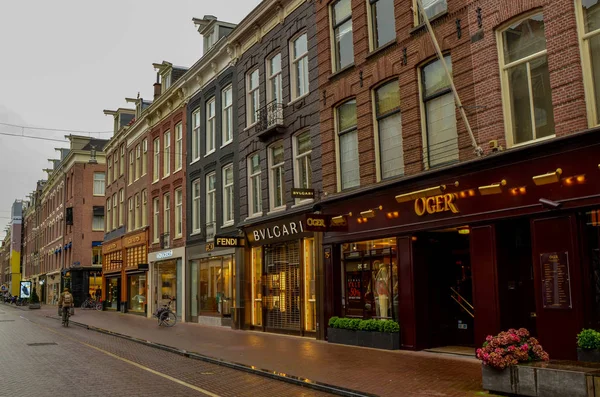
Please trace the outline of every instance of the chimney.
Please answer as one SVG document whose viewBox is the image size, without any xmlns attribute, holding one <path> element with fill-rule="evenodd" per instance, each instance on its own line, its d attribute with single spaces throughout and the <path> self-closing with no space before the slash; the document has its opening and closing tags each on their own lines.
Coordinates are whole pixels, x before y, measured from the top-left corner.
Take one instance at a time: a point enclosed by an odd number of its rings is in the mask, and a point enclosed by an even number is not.
<svg viewBox="0 0 600 397">
<path fill-rule="evenodd" d="M 157 73 L 157 79 L 153 86 L 154 86 L 154 100 L 156 100 L 161 94 L 161 84 L 159 81 L 159 73 Z"/>
</svg>

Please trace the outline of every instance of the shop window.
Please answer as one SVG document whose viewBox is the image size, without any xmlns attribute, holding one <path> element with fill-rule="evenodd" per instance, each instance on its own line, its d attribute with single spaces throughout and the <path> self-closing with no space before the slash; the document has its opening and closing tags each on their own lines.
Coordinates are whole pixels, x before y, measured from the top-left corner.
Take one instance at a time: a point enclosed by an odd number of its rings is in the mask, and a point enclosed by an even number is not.
<svg viewBox="0 0 600 397">
<path fill-rule="evenodd" d="M 199 281 L 199 306 L 200 314 L 219 314 L 223 316 L 228 316 L 231 314 L 232 282 L 233 257 L 229 255 L 200 260 Z"/>
<path fill-rule="evenodd" d="M 108 309 L 117 310 L 119 309 L 120 291 L 120 278 L 108 278 L 107 281 L 107 288 L 106 295 L 107 307 Z"/>
<path fill-rule="evenodd" d="M 159 180 L 160 160 L 160 140 L 161 139 L 157 138 L 153 141 L 154 150 L 153 161 L 153 182 L 157 182 Z"/>
<path fill-rule="evenodd" d="M 584 74 L 584 85 L 586 89 L 586 95 L 588 106 L 589 117 L 591 126 L 600 125 L 600 0 L 577 0 L 577 13 L 584 64 L 583 70 Z"/>
<path fill-rule="evenodd" d="M 316 271 L 315 248 L 314 239 L 308 238 L 303 240 L 304 270 L 304 300 L 305 302 L 304 317 L 305 331 L 316 332 L 316 323 L 317 319 L 316 314 Z"/>
<path fill-rule="evenodd" d="M 156 307 L 167 304 L 171 297 L 176 298 L 173 304 L 177 315 L 179 318 L 181 315 L 181 303 L 178 298 L 181 294 L 181 260 L 172 260 L 163 262 L 155 264 L 154 278 L 156 281 L 156 293 L 154 303 Z"/>
<path fill-rule="evenodd" d="M 102 265 L 102 248 L 100 247 L 93 247 L 92 250 L 92 265 Z"/>
<path fill-rule="evenodd" d="M 430 20 L 447 12 L 447 0 L 422 0 L 422 4 L 428 19 Z M 425 24 L 425 21 L 419 11 L 418 13 L 418 4 L 417 0 L 413 0 L 414 2 L 413 6 L 413 10 L 415 10 L 415 25 Z"/>
<path fill-rule="evenodd" d="M 507 136 L 508 145 L 516 145 L 554 136 L 555 130 L 550 82 L 548 66 L 543 14 L 539 13 L 521 20 L 498 32 L 498 42 L 500 46 L 500 62 Z"/>
<path fill-rule="evenodd" d="M 378 240 L 342 245 L 343 269 L 343 281 L 345 312 L 346 316 L 354 317 L 371 318 L 397 319 L 398 307 L 398 286 L 396 256 L 396 238 Z"/>
<path fill-rule="evenodd" d="M 231 85 L 222 90 L 222 147 L 229 143 L 233 141 L 233 108 L 232 87 Z"/>
<path fill-rule="evenodd" d="M 163 137 L 164 141 L 163 164 L 163 178 L 170 175 L 171 169 L 171 136 L 170 131 L 166 131 Z"/>
<path fill-rule="evenodd" d="M 356 107 L 356 100 L 352 99 L 337 107 L 336 110 L 336 124 L 338 147 L 338 157 L 339 161 L 338 170 L 338 191 L 360 186 L 360 169 L 358 151 L 358 137 Z"/>
<path fill-rule="evenodd" d="M 263 247 L 253 247 L 251 251 L 252 281 L 252 295 L 253 299 L 252 312 L 252 324 L 255 326 L 262 326 L 263 322 L 262 315 L 262 310 L 263 302 L 262 304 L 263 292 L 262 282 L 263 262 L 262 254 L 263 252 Z"/>
<path fill-rule="evenodd" d="M 440 60 L 436 60 L 428 64 L 421 69 L 421 84 L 422 108 L 425 121 L 424 125 L 425 129 L 423 138 L 424 148 L 423 157 L 426 169 L 458 161 L 459 157 L 458 148 L 458 139 L 454 98 L 451 88 L 451 83 Z M 452 65 L 451 58 L 448 54 L 444 59 L 451 75 L 452 73 Z"/>
<path fill-rule="evenodd" d="M 216 101 L 214 97 L 207 102 L 206 107 L 206 155 L 212 153 L 215 149 L 216 122 L 216 112 L 215 114 Z"/>
<path fill-rule="evenodd" d="M 274 104 L 282 103 L 282 76 L 281 59 L 281 55 L 282 54 L 278 53 L 267 60 L 267 102 L 270 103 L 276 103 Z"/>
<path fill-rule="evenodd" d="M 379 48 L 396 39 L 394 7 L 394 0 L 367 0 L 370 17 L 371 43 L 371 50 Z"/>
<path fill-rule="evenodd" d="M 379 161 L 379 167 L 380 179 L 384 179 L 405 174 L 404 173 L 403 144 L 402 137 L 402 123 L 400 109 L 400 101 L 399 84 L 396 79 L 378 88 L 374 92 L 376 126 L 378 131 Z"/>
<path fill-rule="evenodd" d="M 582 215 L 584 220 L 585 226 L 584 238 L 587 249 L 587 253 L 589 264 L 588 276 L 589 282 L 588 286 L 592 300 L 591 304 L 592 308 L 590 313 L 592 321 L 592 328 L 598 329 L 600 326 L 600 209 L 595 209 Z"/>
<path fill-rule="evenodd" d="M 192 182 L 192 233 L 199 233 L 201 230 L 201 220 L 200 216 L 201 212 L 201 181 L 198 179 Z"/>
<path fill-rule="evenodd" d="M 147 298 L 146 279 L 146 274 L 137 274 L 135 275 L 131 275 L 127 277 L 128 281 L 128 311 L 136 313 L 146 313 Z"/>
<path fill-rule="evenodd" d="M 95 172 L 94 175 L 93 194 L 99 196 L 104 196 L 105 194 L 105 173 L 103 172 Z"/>
<path fill-rule="evenodd" d="M 291 53 L 291 99 L 294 100 L 308 94 L 309 90 L 308 54 L 308 44 L 307 33 L 305 32 L 294 38 L 291 42 L 290 55 Z"/>
<path fill-rule="evenodd" d="M 312 189 L 312 174 L 311 159 L 312 147 L 310 131 L 306 131 L 294 137 L 293 143 L 294 157 L 295 161 L 294 166 L 294 184 L 296 188 Z M 296 202 L 300 202 L 298 198 Z"/>
<path fill-rule="evenodd" d="M 330 6 L 332 29 L 332 51 L 333 71 L 338 71 L 350 65 L 354 62 L 353 36 L 351 0 L 338 0 Z"/>
<path fill-rule="evenodd" d="M 180 121 L 175 127 L 175 151 L 174 155 L 175 159 L 175 171 L 181 170 L 183 162 L 183 143 L 182 128 L 182 124 Z"/>
<path fill-rule="evenodd" d="M 283 144 L 279 142 L 270 147 L 268 151 L 269 155 L 269 187 L 270 209 L 272 210 L 285 209 L 285 171 L 284 167 L 285 165 Z"/>
<path fill-rule="evenodd" d="M 247 126 L 250 126 L 254 124 L 258 121 L 257 115 L 260 105 L 259 82 L 259 72 L 258 67 L 252 71 L 248 73 L 246 78 L 247 106 L 246 113 L 247 111 Z"/>
<path fill-rule="evenodd" d="M 222 196 L 223 204 L 222 202 L 223 218 L 223 226 L 233 225 L 234 219 L 234 184 L 233 165 L 229 164 L 223 168 L 223 191 Z"/>
<path fill-rule="evenodd" d="M 248 159 L 248 168 L 249 202 L 249 216 L 257 215 L 262 213 L 262 197 L 261 172 L 260 155 L 257 153 L 252 155 Z"/>
</svg>

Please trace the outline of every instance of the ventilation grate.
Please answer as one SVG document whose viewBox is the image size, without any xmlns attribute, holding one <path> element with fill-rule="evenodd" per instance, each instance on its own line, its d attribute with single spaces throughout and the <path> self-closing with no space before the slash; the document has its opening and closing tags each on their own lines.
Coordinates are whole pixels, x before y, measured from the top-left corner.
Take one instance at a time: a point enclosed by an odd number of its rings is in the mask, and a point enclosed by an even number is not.
<svg viewBox="0 0 600 397">
<path fill-rule="evenodd" d="M 57 345 L 57 343 L 51 342 L 49 343 L 29 343 L 26 345 L 31 346 L 44 346 L 53 345 Z"/>
</svg>

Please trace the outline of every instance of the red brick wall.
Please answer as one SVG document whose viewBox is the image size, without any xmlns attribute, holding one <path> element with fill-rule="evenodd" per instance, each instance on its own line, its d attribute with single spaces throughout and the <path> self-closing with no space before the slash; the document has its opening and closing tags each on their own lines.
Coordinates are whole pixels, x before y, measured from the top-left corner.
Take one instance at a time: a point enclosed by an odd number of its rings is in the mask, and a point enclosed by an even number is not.
<svg viewBox="0 0 600 397">
<path fill-rule="evenodd" d="M 533 0 L 511 1 L 483 0 L 478 1 L 458 0 L 448 2 L 448 14 L 432 21 L 440 47 L 452 57 L 454 82 L 478 144 L 489 154 L 488 141 L 495 139 L 506 149 L 504 120 L 500 86 L 500 75 L 496 31 L 509 21 L 516 21 L 521 14 L 543 9 L 556 135 L 560 136 L 584 130 L 587 125 L 580 56 L 573 0 Z M 355 66 L 332 77 L 328 2 L 316 2 L 321 117 L 323 188 L 329 194 L 337 192 L 333 110 L 335 106 L 352 97 L 356 98 L 358 119 L 361 186 L 376 183 L 371 89 L 390 77 L 398 77 L 400 86 L 405 174 L 412 175 L 423 171 L 423 154 L 420 102 L 418 79 L 419 67 L 435 57 L 434 47 L 425 29 L 415 29 L 410 1 L 395 1 L 396 44 L 383 51 L 368 57 L 367 0 L 352 0 L 352 14 Z M 466 128 L 457 110 L 456 114 L 461 161 L 473 158 L 474 154 Z M 483 39 L 474 42 L 470 40 L 480 29 L 477 22 L 477 8 L 481 8 Z M 457 38 L 456 19 L 461 22 L 462 38 Z M 407 54 L 407 65 L 402 64 L 404 47 Z"/>
</svg>

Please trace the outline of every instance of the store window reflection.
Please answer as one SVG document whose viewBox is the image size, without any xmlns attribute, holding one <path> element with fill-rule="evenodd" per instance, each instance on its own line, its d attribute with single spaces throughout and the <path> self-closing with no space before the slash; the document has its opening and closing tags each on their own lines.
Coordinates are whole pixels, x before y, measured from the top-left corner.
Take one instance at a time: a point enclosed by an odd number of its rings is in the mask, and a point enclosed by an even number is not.
<svg viewBox="0 0 600 397">
<path fill-rule="evenodd" d="M 262 325 L 262 270 L 263 266 L 262 255 L 262 247 L 256 247 L 252 249 L 251 259 L 252 263 L 252 294 L 253 298 L 252 317 L 252 324 L 258 326 Z"/>
<path fill-rule="evenodd" d="M 157 263 L 155 266 L 155 278 L 156 282 L 155 293 L 156 298 L 154 303 L 159 307 L 168 304 L 172 296 L 175 300 L 171 307 L 176 310 L 177 315 L 181 316 L 180 309 L 181 305 L 178 301 L 178 265 L 176 260 Z"/>
<path fill-rule="evenodd" d="M 128 310 L 131 312 L 141 313 L 145 313 L 146 311 L 147 298 L 146 293 L 146 274 L 129 275 L 128 278 L 129 294 L 128 298 L 129 302 L 128 304 L 129 306 Z"/>
<path fill-rule="evenodd" d="M 119 310 L 120 285 L 120 278 L 111 278 L 107 280 L 107 309 Z"/>
<path fill-rule="evenodd" d="M 232 291 L 232 270 L 233 260 L 232 256 L 224 256 L 200 260 L 200 280 L 199 284 L 200 294 L 200 314 L 211 315 L 230 315 Z"/>
<path fill-rule="evenodd" d="M 92 299 L 99 299 L 101 296 L 102 276 L 101 272 L 90 272 L 89 279 L 89 285 L 88 292 Z"/>
<path fill-rule="evenodd" d="M 305 271 L 304 275 L 305 305 L 305 331 L 316 331 L 316 279 L 315 248 L 314 239 L 304 239 L 304 263 Z"/>
</svg>

